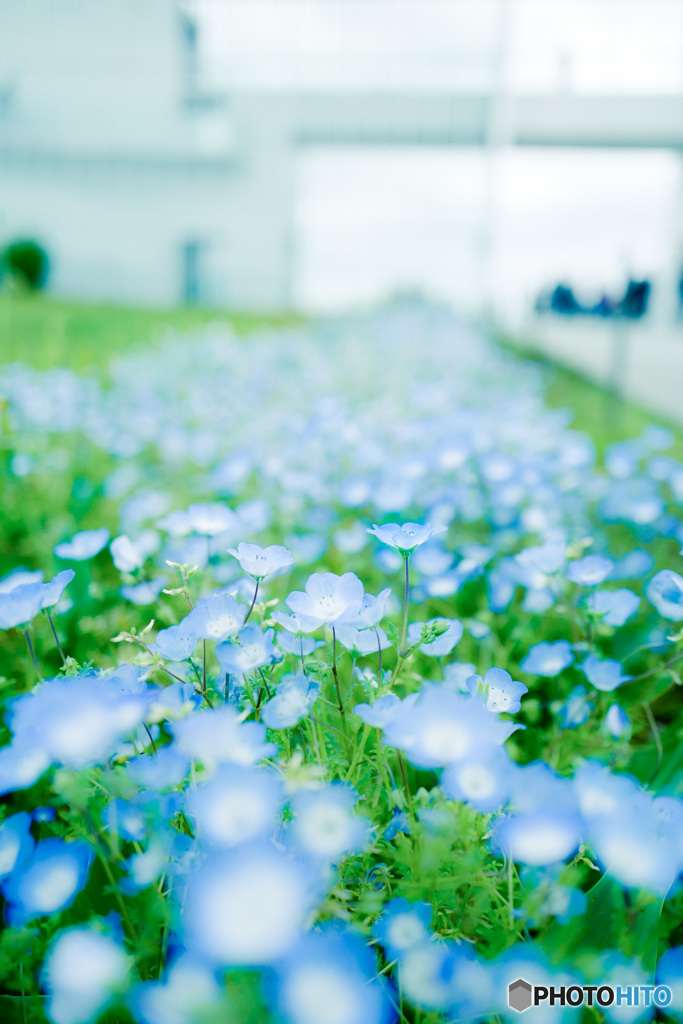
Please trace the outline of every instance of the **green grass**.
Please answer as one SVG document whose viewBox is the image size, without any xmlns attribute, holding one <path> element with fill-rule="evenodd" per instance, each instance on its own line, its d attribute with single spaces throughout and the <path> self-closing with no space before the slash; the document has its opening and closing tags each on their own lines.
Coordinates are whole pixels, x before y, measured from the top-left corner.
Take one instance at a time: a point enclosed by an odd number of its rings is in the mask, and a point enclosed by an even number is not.
<svg viewBox="0 0 683 1024">
<path fill-rule="evenodd" d="M 0 293 L 0 365 L 22 360 L 40 369 L 58 365 L 80 370 L 90 367 L 102 368 L 114 357 L 137 342 L 151 341 L 169 329 L 188 331 L 205 324 L 218 322 L 231 325 L 238 333 L 246 333 L 260 325 L 287 325 L 301 320 L 291 315 L 272 316 L 245 314 L 190 307 L 167 309 L 130 308 L 52 300 L 41 295 Z"/>
</svg>

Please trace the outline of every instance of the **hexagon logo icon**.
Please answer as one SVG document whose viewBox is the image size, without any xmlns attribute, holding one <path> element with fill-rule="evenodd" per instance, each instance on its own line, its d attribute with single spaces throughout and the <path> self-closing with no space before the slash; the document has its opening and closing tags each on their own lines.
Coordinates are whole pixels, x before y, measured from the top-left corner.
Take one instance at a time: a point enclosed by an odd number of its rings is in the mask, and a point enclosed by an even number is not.
<svg viewBox="0 0 683 1024">
<path fill-rule="evenodd" d="M 509 1006 L 519 1012 L 527 1010 L 532 1004 L 532 985 L 520 978 L 509 984 L 508 990 L 508 1002 Z"/>
</svg>

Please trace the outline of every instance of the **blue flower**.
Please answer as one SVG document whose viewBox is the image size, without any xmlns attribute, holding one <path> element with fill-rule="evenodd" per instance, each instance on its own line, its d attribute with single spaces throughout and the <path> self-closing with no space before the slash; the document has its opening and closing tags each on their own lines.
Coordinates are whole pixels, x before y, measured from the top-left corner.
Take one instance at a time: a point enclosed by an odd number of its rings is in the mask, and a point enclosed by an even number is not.
<svg viewBox="0 0 683 1024">
<path fill-rule="evenodd" d="M 184 625 L 175 625 L 161 630 L 157 633 L 156 642 L 150 645 L 150 650 L 158 654 L 165 660 L 176 662 L 180 662 L 188 660 L 194 652 L 198 639 L 196 635 Z"/>
<path fill-rule="evenodd" d="M 278 654 L 273 643 L 274 630 L 270 629 L 263 632 L 257 625 L 247 625 L 240 630 L 235 642 L 224 642 L 216 646 L 216 655 L 220 663 L 222 672 L 237 675 L 243 675 L 269 664 L 277 658 Z"/>
<path fill-rule="evenodd" d="M 570 563 L 567 570 L 567 579 L 584 587 L 592 587 L 597 586 L 605 580 L 614 566 L 614 562 L 605 556 L 597 555 L 588 555 Z"/>
<path fill-rule="evenodd" d="M 114 564 L 119 571 L 129 573 L 141 568 L 149 556 L 159 547 L 160 539 L 159 534 L 153 530 L 146 530 L 133 540 L 126 535 L 118 536 L 110 542 L 110 550 Z"/>
<path fill-rule="evenodd" d="M 358 629 L 352 626 L 341 624 L 336 627 L 337 639 L 342 646 L 356 655 L 364 656 L 377 653 L 379 649 L 385 649 L 391 646 L 386 634 L 381 628 L 369 629 Z"/>
<path fill-rule="evenodd" d="M 216 503 L 209 504 L 196 503 L 190 505 L 185 513 L 188 531 L 209 537 L 215 536 L 235 528 L 241 524 L 237 515 L 226 506 Z"/>
<path fill-rule="evenodd" d="M 0 580 L 0 594 L 6 594 L 17 587 L 29 584 L 42 582 L 45 574 L 40 570 L 30 571 L 22 569 L 16 569 Z"/>
<path fill-rule="evenodd" d="M 186 777 L 190 767 L 190 762 L 188 758 L 180 754 L 171 746 L 166 746 L 158 750 L 150 756 L 146 755 L 135 757 L 127 762 L 125 770 L 127 775 L 137 786 L 144 787 L 160 791 L 180 785 Z"/>
<path fill-rule="evenodd" d="M 510 780 L 514 767 L 505 748 L 498 746 L 490 746 L 472 754 L 466 759 L 449 765 L 442 775 L 441 786 L 445 794 L 452 799 L 465 802 L 482 813 L 489 813 L 502 807 L 507 801 L 510 790 Z"/>
<path fill-rule="evenodd" d="M 208 1015 L 220 1005 L 223 991 L 218 982 L 215 971 L 206 965 L 196 955 L 183 953 L 171 963 L 162 982 L 144 982 L 135 989 L 131 1001 L 136 1016 L 146 1024 L 191 1024 L 204 1015 Z"/>
<path fill-rule="evenodd" d="M 661 616 L 671 621 L 680 621 L 683 617 L 683 577 L 671 570 L 665 569 L 655 574 L 646 587 L 645 595 Z"/>
<path fill-rule="evenodd" d="M 512 778 L 512 812 L 498 823 L 494 831 L 494 841 L 501 851 L 517 862 L 534 866 L 550 865 L 563 861 L 572 855 L 581 842 L 583 827 L 571 782 L 556 775 L 548 765 L 538 762 L 517 769 Z"/>
<path fill-rule="evenodd" d="M 521 698 L 529 689 L 521 682 L 513 680 L 510 673 L 499 668 L 493 667 L 487 671 L 484 677 L 475 675 L 467 679 L 467 687 L 473 696 L 481 695 L 487 709 L 494 713 L 514 713 L 521 710 Z"/>
<path fill-rule="evenodd" d="M 344 618 L 345 624 L 361 629 L 368 629 L 376 627 L 385 615 L 388 602 L 392 593 L 391 588 L 385 588 L 376 597 L 367 593 L 363 595 L 362 603 L 356 614 L 350 614 Z"/>
<path fill-rule="evenodd" d="M 310 576 L 306 584 L 305 592 L 294 591 L 286 598 L 286 603 L 298 618 L 303 632 L 311 632 L 325 624 L 333 626 L 357 614 L 361 608 L 363 597 L 363 585 L 355 574 L 349 572 L 340 576 L 330 573 L 315 573 Z"/>
<path fill-rule="evenodd" d="M 121 586 L 119 592 L 125 599 L 138 606 L 147 606 L 153 604 L 157 599 L 166 582 L 163 578 L 157 578 L 153 580 L 145 581 L 131 585 L 126 584 Z"/>
<path fill-rule="evenodd" d="M 590 704 L 586 696 L 586 691 L 585 687 L 578 685 L 571 690 L 566 700 L 559 709 L 558 715 L 561 727 L 567 729 L 574 729 L 584 724 L 588 719 L 590 711 Z"/>
<path fill-rule="evenodd" d="M 619 704 L 615 703 L 609 707 L 605 717 L 604 724 L 607 731 L 614 739 L 618 739 L 630 730 L 631 724 L 629 716 Z"/>
<path fill-rule="evenodd" d="M 398 550 L 404 557 L 418 546 L 426 542 L 433 536 L 446 531 L 447 527 L 443 526 L 432 527 L 430 523 L 422 525 L 415 523 L 409 522 L 402 525 L 391 523 L 380 526 L 376 524 L 366 532 L 374 535 L 383 543 Z"/>
<path fill-rule="evenodd" d="M 316 681 L 310 680 L 301 673 L 284 675 L 276 693 L 262 709 L 262 719 L 269 728 L 276 729 L 290 728 L 308 715 L 320 692 L 320 684 Z"/>
<path fill-rule="evenodd" d="M 127 988 L 132 958 L 127 955 L 120 942 L 91 926 L 81 926 L 60 931 L 52 943 L 41 972 L 41 983 L 47 994 L 47 1015 L 54 1024 L 85 1024 L 99 1017 L 113 999 Z"/>
<path fill-rule="evenodd" d="M 373 927 L 373 937 L 387 949 L 391 959 L 396 959 L 412 948 L 430 937 L 430 928 L 433 912 L 431 904 L 426 902 L 410 902 L 404 898 L 399 897 L 391 900 L 384 906 L 382 914 Z"/>
<path fill-rule="evenodd" d="M 279 816 L 284 797 L 281 780 L 271 772 L 233 765 L 222 765 L 209 781 L 188 792 L 187 804 L 190 815 L 196 821 L 202 841 L 213 847 L 231 847 L 248 840 L 264 837 L 273 832 Z"/>
<path fill-rule="evenodd" d="M 34 841 L 30 833 L 31 817 L 27 812 L 22 811 L 8 817 L 0 825 L 0 878 L 5 878 L 28 859 L 33 851 Z"/>
<path fill-rule="evenodd" d="M 92 848 L 83 842 L 67 842 L 58 838 L 49 838 L 38 843 L 29 861 L 21 866 L 1 884 L 3 895 L 8 902 L 7 919 L 12 926 L 20 926 L 38 916 L 51 915 L 69 906 L 86 883 L 93 856 Z"/>
<path fill-rule="evenodd" d="M 434 618 L 424 622 L 411 623 L 408 628 L 407 639 L 408 646 L 412 646 L 418 643 L 423 627 L 441 624 L 448 627 L 442 634 L 430 641 L 419 645 L 419 649 L 423 654 L 434 657 L 441 657 L 449 654 L 462 638 L 464 628 L 461 622 L 457 620 L 449 620 Z"/>
<path fill-rule="evenodd" d="M 543 641 L 531 647 L 520 665 L 521 670 L 535 676 L 554 677 L 573 663 L 574 659 L 570 643 L 565 640 L 558 640 L 554 642 L 547 642 Z"/>
<path fill-rule="evenodd" d="M 595 591 L 589 595 L 587 602 L 588 609 L 595 614 L 600 616 L 604 624 L 614 627 L 619 627 L 635 615 L 640 605 L 640 597 L 628 588 L 620 588 L 612 591 L 608 590 Z"/>
<path fill-rule="evenodd" d="M 303 937 L 277 970 L 272 997 L 278 1011 L 278 1018 L 291 1024 L 391 1024 L 396 1015 L 389 1000 L 385 981 L 377 976 L 376 958 L 362 937 L 350 931 L 326 925 L 323 931 L 318 930 Z"/>
<path fill-rule="evenodd" d="M 110 534 L 107 528 L 102 527 L 98 529 L 81 531 L 74 534 L 70 541 L 63 542 L 55 546 L 54 553 L 58 558 L 76 561 L 84 561 L 89 560 L 98 554 L 109 542 Z"/>
<path fill-rule="evenodd" d="M 276 746 L 265 739 L 266 725 L 256 722 L 241 722 L 238 714 L 232 707 L 224 706 L 216 709 L 200 709 L 179 720 L 171 721 L 169 725 L 174 737 L 175 748 L 181 753 L 204 764 L 227 762 L 243 765 L 254 765 L 263 758 L 277 752 Z"/>
<path fill-rule="evenodd" d="M 600 659 L 596 654 L 591 653 L 582 664 L 581 668 L 591 684 L 597 689 L 604 692 L 611 692 L 624 683 L 632 679 L 632 675 L 624 674 L 622 664 L 614 659 Z"/>
<path fill-rule="evenodd" d="M 354 706 L 353 711 L 368 725 L 378 728 L 384 728 L 388 723 L 393 715 L 394 711 L 400 706 L 400 699 L 393 693 L 389 693 L 377 699 L 372 705 L 365 703 L 360 703 Z"/>
<path fill-rule="evenodd" d="M 42 609 L 43 589 L 43 583 L 37 582 L 17 586 L 6 593 L 0 593 L 0 629 L 8 629 L 28 624 L 38 613 Z"/>
<path fill-rule="evenodd" d="M 245 614 L 244 608 L 228 593 L 220 592 L 200 601 L 196 605 L 178 625 L 183 627 L 187 631 L 194 634 L 200 639 L 212 639 L 220 641 L 238 633 L 244 622 Z"/>
<path fill-rule="evenodd" d="M 481 703 L 467 699 L 442 686 L 427 684 L 419 692 L 404 699 L 384 727 L 384 743 L 402 749 L 415 766 L 428 769 L 442 767 L 454 762 L 471 758 L 483 748 L 498 743 L 494 720 Z"/>
<path fill-rule="evenodd" d="M 333 863 L 337 863 L 350 853 L 362 850 L 367 844 L 369 836 L 369 823 L 354 811 L 358 797 L 356 792 L 349 786 L 339 783 L 332 783 L 312 791 L 298 791 L 290 802 L 295 817 L 290 832 L 293 844 L 307 856 Z"/>
<path fill-rule="evenodd" d="M 320 640 L 317 641 L 310 637 L 296 636 L 290 632 L 286 631 L 277 634 L 275 641 L 277 645 L 283 653 L 299 657 L 305 657 L 311 654 L 318 649 L 325 646 L 324 641 Z"/>
<path fill-rule="evenodd" d="M 230 554 L 237 558 L 243 571 L 258 581 L 269 579 L 286 571 L 294 565 L 294 560 L 288 549 L 280 545 L 271 545 L 263 548 L 255 544 L 241 542 L 237 549 L 231 548 L 227 549 Z"/>
<path fill-rule="evenodd" d="M 217 965 L 261 966 L 278 961 L 293 948 L 321 893 L 321 880 L 307 865 L 281 852 L 269 843 L 253 841 L 209 857 L 189 876 L 182 916 L 182 938 L 186 948 Z"/>
</svg>

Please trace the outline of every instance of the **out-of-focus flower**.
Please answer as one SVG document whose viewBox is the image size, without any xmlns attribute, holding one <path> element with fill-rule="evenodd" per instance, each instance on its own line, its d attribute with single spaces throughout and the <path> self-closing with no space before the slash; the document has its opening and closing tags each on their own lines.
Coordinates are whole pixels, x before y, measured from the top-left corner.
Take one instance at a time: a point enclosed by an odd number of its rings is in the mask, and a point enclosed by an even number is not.
<svg viewBox="0 0 683 1024">
<path fill-rule="evenodd" d="M 19 926 L 36 917 L 53 914 L 69 906 L 86 883 L 93 856 L 92 847 L 80 842 L 69 842 L 54 837 L 43 840 L 37 844 L 30 859 L 23 864 L 1 883 L 2 893 L 8 904 L 6 912 L 8 921 L 14 926 Z"/>
<path fill-rule="evenodd" d="M 585 660 L 581 666 L 582 670 L 591 684 L 597 689 L 604 692 L 611 692 L 624 683 L 632 679 L 632 675 L 624 674 L 622 664 L 618 661 L 611 659 L 602 659 L 592 652 Z"/>
<path fill-rule="evenodd" d="M 56 545 L 53 552 L 58 558 L 75 561 L 86 561 L 96 556 L 108 543 L 110 536 L 109 530 L 103 527 L 98 529 L 81 531 L 74 534 L 70 541 L 66 541 Z"/>
<path fill-rule="evenodd" d="M 573 663 L 574 659 L 570 642 L 563 640 L 558 640 L 554 642 L 547 642 L 543 641 L 532 646 L 520 665 L 521 670 L 530 674 L 538 676 L 555 677 L 566 668 Z"/>
<path fill-rule="evenodd" d="M 42 983 L 48 995 L 48 1016 L 56 1024 L 86 1024 L 98 1017 L 116 995 L 124 992 L 128 982 L 131 960 L 117 940 L 91 926 L 66 929 L 58 934 L 49 951 L 42 970 Z"/>
<path fill-rule="evenodd" d="M 661 616 L 671 621 L 680 621 L 683 617 L 683 577 L 671 570 L 665 569 L 655 574 L 646 587 L 645 594 L 648 600 L 656 609 Z"/>
</svg>

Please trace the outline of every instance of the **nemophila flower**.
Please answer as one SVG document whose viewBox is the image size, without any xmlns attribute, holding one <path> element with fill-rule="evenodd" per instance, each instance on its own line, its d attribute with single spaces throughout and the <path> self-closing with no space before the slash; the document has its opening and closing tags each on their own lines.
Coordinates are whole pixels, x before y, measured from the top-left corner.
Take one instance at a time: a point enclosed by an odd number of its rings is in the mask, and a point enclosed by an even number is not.
<svg viewBox="0 0 683 1024">
<path fill-rule="evenodd" d="M 133 540 L 124 534 L 113 539 L 109 545 L 114 565 L 119 571 L 130 573 L 142 567 L 149 556 L 159 548 L 159 534 L 153 530 L 146 530 Z"/>
<path fill-rule="evenodd" d="M 31 816 L 26 812 L 22 811 L 8 817 L 0 825 L 0 879 L 5 878 L 29 858 L 35 845 L 30 832 L 31 822 Z"/>
<path fill-rule="evenodd" d="M 333 627 L 358 613 L 363 599 L 363 585 L 354 573 L 349 572 L 340 576 L 330 573 L 315 573 L 310 576 L 306 584 L 305 592 L 293 591 L 286 599 L 286 603 L 297 618 L 303 632 L 311 632 L 323 625 L 327 624 Z"/>
<path fill-rule="evenodd" d="M 566 700 L 560 707 L 558 711 L 558 715 L 561 727 L 565 729 L 574 729 L 584 724 L 588 720 L 591 706 L 587 698 L 585 686 L 577 685 L 570 692 Z"/>
<path fill-rule="evenodd" d="M 140 808 L 129 801 L 118 799 L 113 799 L 106 806 L 103 817 L 106 827 L 112 832 L 131 842 L 140 842 L 145 838 L 148 830 L 148 825 L 144 814 Z"/>
<path fill-rule="evenodd" d="M 209 857 L 188 878 L 182 917 L 181 935 L 186 948 L 217 965 L 257 966 L 270 964 L 279 960 L 292 949 L 321 892 L 320 880 L 310 867 L 265 842 L 255 841 Z"/>
<path fill-rule="evenodd" d="M 597 655 L 591 652 L 580 667 L 591 684 L 597 689 L 604 692 L 611 692 L 624 683 L 634 678 L 632 675 L 624 674 L 622 664 L 618 661 L 611 659 L 602 659 Z"/>
<path fill-rule="evenodd" d="M 242 765 L 253 765 L 277 752 L 276 745 L 265 741 L 266 726 L 258 722 L 241 722 L 238 714 L 232 707 L 224 706 L 216 709 L 200 709 L 179 720 L 172 721 L 169 726 L 174 736 L 174 743 L 176 750 L 190 758 L 206 764 L 226 762 Z"/>
<path fill-rule="evenodd" d="M 127 986 L 132 961 L 118 941 L 91 925 L 60 931 L 52 944 L 43 965 L 41 976 L 42 985 L 48 996 L 47 1011 L 50 1020 L 57 1024 L 87 1024 L 98 1017 L 118 994 L 123 994 Z"/>
<path fill-rule="evenodd" d="M 628 715 L 620 705 L 615 703 L 609 707 L 604 720 L 604 726 L 606 730 L 613 739 L 618 739 L 630 730 L 631 722 Z"/>
<path fill-rule="evenodd" d="M 587 603 L 588 609 L 595 614 L 600 616 L 603 624 L 618 628 L 635 615 L 640 605 L 640 597 L 628 588 L 621 588 L 616 590 L 603 590 L 595 591 L 588 596 Z"/>
<path fill-rule="evenodd" d="M 505 854 L 517 862 L 534 866 L 550 865 L 566 860 L 578 847 L 582 838 L 583 826 L 570 781 L 557 776 L 547 765 L 536 763 L 516 770 L 512 777 L 512 812 L 504 817 L 494 828 L 494 844 Z"/>
<path fill-rule="evenodd" d="M 121 880 L 120 885 L 123 892 L 133 894 L 152 885 L 166 872 L 168 865 L 168 842 L 164 842 L 156 833 L 150 841 L 147 848 L 132 855 L 123 862 L 128 875 Z"/>
<path fill-rule="evenodd" d="M 340 623 L 336 628 L 337 639 L 342 646 L 356 655 L 361 656 L 377 653 L 379 649 L 385 649 L 391 646 L 386 634 L 381 628 L 369 629 L 360 629 Z"/>
<path fill-rule="evenodd" d="M 441 576 L 451 568 L 454 560 L 454 554 L 437 543 L 428 543 L 416 549 L 411 559 L 411 567 L 422 575 L 430 577 Z"/>
<path fill-rule="evenodd" d="M 316 650 L 326 645 L 321 639 L 317 641 L 310 637 L 296 636 L 287 631 L 285 632 L 280 632 L 276 635 L 275 642 L 277 646 L 283 653 L 299 657 L 305 657 L 311 654 Z"/>
<path fill-rule="evenodd" d="M 278 686 L 277 692 L 264 706 L 262 710 L 262 720 L 270 729 L 283 729 L 292 727 L 308 715 L 320 693 L 320 683 L 309 679 L 301 673 L 284 675 Z"/>
<path fill-rule="evenodd" d="M 599 862 L 605 871 L 627 888 L 642 889 L 664 896 L 677 878 L 683 866 L 683 858 L 680 839 L 680 828 L 670 831 L 663 827 L 653 801 L 638 800 L 634 805 L 621 807 L 619 814 L 602 818 L 597 816 L 591 820 L 588 838 Z"/>
<path fill-rule="evenodd" d="M 620 580 L 637 579 L 645 577 L 651 570 L 654 564 L 654 559 L 651 553 L 642 549 L 634 549 L 616 561 L 614 567 L 610 573 L 608 579 L 613 581 Z"/>
<path fill-rule="evenodd" d="M 20 749 L 35 744 L 50 762 L 77 769 L 99 762 L 111 756 L 120 740 L 143 722 L 150 700 L 145 686 L 138 692 L 127 692 L 122 688 L 120 678 L 114 674 L 109 677 L 96 676 L 64 677 L 49 680 L 32 692 L 16 698 L 10 705 L 8 723 L 14 734 L 14 743 Z"/>
<path fill-rule="evenodd" d="M 574 662 L 574 656 L 570 643 L 565 640 L 558 640 L 554 642 L 547 642 L 543 641 L 532 646 L 520 665 L 521 670 L 535 676 L 554 677 Z"/>
<path fill-rule="evenodd" d="M 432 527 L 430 523 L 422 525 L 415 523 L 409 522 L 402 525 L 391 523 L 380 526 L 374 524 L 367 532 L 374 535 L 383 543 L 398 550 L 404 557 L 418 546 L 428 541 L 431 537 L 446 531 L 447 526 L 440 526 Z"/>
<path fill-rule="evenodd" d="M 337 863 L 350 853 L 362 850 L 366 846 L 369 836 L 369 822 L 355 811 L 358 794 L 349 786 L 339 783 L 333 783 L 311 791 L 300 791 L 293 796 L 290 802 L 294 817 L 290 830 L 291 842 L 306 856 Z"/>
<path fill-rule="evenodd" d="M 357 614 L 350 614 L 344 618 L 344 624 L 361 629 L 370 629 L 376 627 L 386 614 L 387 604 L 392 594 L 391 588 L 385 588 L 376 597 L 367 593 L 363 595 L 362 602 Z"/>
<path fill-rule="evenodd" d="M 125 584 L 120 587 L 119 591 L 122 597 L 134 604 L 138 606 L 147 606 L 155 603 L 159 595 L 166 584 L 166 580 L 162 578 L 157 578 L 149 581 L 142 581 L 136 584 Z"/>
<path fill-rule="evenodd" d="M 6 593 L 0 594 L 0 629 L 8 629 L 28 624 L 41 611 L 43 592 L 41 583 L 37 582 L 18 586 Z"/>
<path fill-rule="evenodd" d="M 48 582 L 42 585 L 41 608 L 46 609 L 52 608 L 60 601 L 67 586 L 75 578 L 75 570 L 67 569 L 59 572 Z"/>
<path fill-rule="evenodd" d="M 681 1010 L 683 1003 L 683 946 L 671 946 L 660 957 L 657 964 L 655 981 L 655 985 L 665 985 L 672 991 L 672 1001 L 666 1012 L 676 1020 L 681 1020 L 683 1014 Z"/>
<path fill-rule="evenodd" d="M 680 621 L 683 617 L 683 577 L 671 570 L 665 569 L 658 572 L 649 582 L 645 590 L 645 596 L 661 616 L 671 621 Z"/>
<path fill-rule="evenodd" d="M 396 959 L 418 944 L 430 938 L 430 928 L 433 912 L 431 904 L 424 902 L 411 902 L 406 899 L 399 897 L 391 900 L 384 906 L 382 913 L 373 926 L 373 938 L 388 950 L 391 959 Z"/>
<path fill-rule="evenodd" d="M 493 667 L 487 671 L 484 677 L 475 675 L 468 678 L 466 684 L 467 688 L 473 696 L 481 698 L 489 711 L 495 713 L 514 713 L 521 710 L 521 698 L 529 690 L 523 683 L 513 680 L 509 672 Z"/>
<path fill-rule="evenodd" d="M 159 630 L 155 642 L 149 645 L 152 651 L 159 654 L 164 660 L 179 662 L 185 661 L 190 658 L 194 651 L 198 642 L 198 636 L 184 625 L 175 625 L 165 629 Z"/>
<path fill-rule="evenodd" d="M 420 644 L 419 649 L 423 654 L 433 657 L 442 657 L 450 653 L 459 642 L 462 637 L 464 630 L 463 624 L 459 621 L 434 618 L 424 622 L 411 623 L 408 628 L 407 639 L 407 645 L 411 647 L 418 643 L 424 627 L 444 626 L 448 627 L 442 633 L 431 640 Z"/>
<path fill-rule="evenodd" d="M 239 843 L 273 833 L 283 801 L 282 782 L 272 772 L 232 765 L 222 765 L 208 782 L 190 791 L 187 796 L 188 811 L 197 825 L 202 842 L 215 847 L 232 847 Z"/>
<path fill-rule="evenodd" d="M 27 734 L 18 739 L 13 739 L 10 744 L 0 748 L 0 795 L 31 787 L 47 769 L 51 762 L 50 757 L 43 748 L 38 736 Z"/>
<path fill-rule="evenodd" d="M 16 569 L 0 580 L 0 594 L 6 594 L 17 587 L 30 584 L 43 582 L 44 574 L 42 570 L 29 571 L 22 569 Z"/>
<path fill-rule="evenodd" d="M 221 1001 L 224 989 L 219 985 L 215 972 L 208 967 L 195 955 L 184 953 L 171 963 L 162 981 L 143 983 L 137 986 L 130 999 L 135 1016 L 146 1024 L 191 1024 L 214 1011 Z"/>
<path fill-rule="evenodd" d="M 110 534 L 107 528 L 102 527 L 98 529 L 81 531 L 74 534 L 70 541 L 63 542 L 55 546 L 54 553 L 58 558 L 76 561 L 86 561 L 96 556 L 109 542 Z"/>
<path fill-rule="evenodd" d="M 159 748 L 152 756 L 147 755 L 134 757 L 128 761 L 125 767 L 126 775 L 138 786 L 160 791 L 180 785 L 186 777 L 190 767 L 190 761 L 171 746 Z"/>
<path fill-rule="evenodd" d="M 194 503 L 189 506 L 186 512 L 187 522 L 190 531 L 207 537 L 211 537 L 231 530 L 241 525 L 238 517 L 232 510 L 225 506 L 217 503 Z"/>
<path fill-rule="evenodd" d="M 566 538 L 555 540 L 550 540 L 541 545 L 537 545 L 525 548 L 515 556 L 515 562 L 523 569 L 528 570 L 539 575 L 538 586 L 545 586 L 547 576 L 556 574 L 563 566 L 566 560 Z"/>
<path fill-rule="evenodd" d="M 216 646 L 216 655 L 220 664 L 222 672 L 237 675 L 247 674 L 274 661 L 278 654 L 273 642 L 274 630 L 270 628 L 264 632 L 257 625 L 247 625 L 239 631 L 235 642 L 226 641 Z"/>
<path fill-rule="evenodd" d="M 50 915 L 70 906 L 86 882 L 94 854 L 91 847 L 81 842 L 67 842 L 58 838 L 48 838 L 37 844 L 29 860 L 20 865 L 1 885 L 2 893 L 7 902 L 6 917 L 10 925 L 19 927 L 36 917 Z"/>
<path fill-rule="evenodd" d="M 280 545 L 271 545 L 263 548 L 255 544 L 241 542 L 237 549 L 227 548 L 228 552 L 237 558 L 243 571 L 258 581 L 269 579 L 286 571 L 294 565 L 294 560 L 288 549 Z"/>
<path fill-rule="evenodd" d="M 354 713 L 358 715 L 365 724 L 378 728 L 384 728 L 388 723 L 393 715 L 394 711 L 400 706 L 400 699 L 393 693 L 388 693 L 383 696 L 378 698 L 372 705 L 367 703 L 359 703 L 353 707 Z"/>
<path fill-rule="evenodd" d="M 467 684 L 467 680 L 476 674 L 476 667 L 473 663 L 451 662 L 444 667 L 444 685 L 450 689 L 460 693 L 466 693 L 470 692 Z"/>
<path fill-rule="evenodd" d="M 568 580 L 584 587 L 592 587 L 600 585 L 608 576 L 614 566 L 614 562 L 605 556 L 597 555 L 586 555 L 580 559 L 570 562 L 566 574 Z"/>
<path fill-rule="evenodd" d="M 151 702 L 148 717 L 149 721 L 160 721 L 164 719 L 170 719 L 181 718 L 200 706 L 202 702 L 202 695 L 197 693 L 193 683 L 182 683 L 178 681 L 156 690 L 151 690 Z"/>
<path fill-rule="evenodd" d="M 463 945 L 457 948 L 453 943 L 426 941 L 406 949 L 400 959 L 399 972 L 401 990 L 405 999 L 418 1006 L 429 1010 L 446 1009 L 453 1004 L 455 997 L 454 978 L 456 963 L 459 956 L 464 957 L 472 975 L 472 959 L 470 954 L 463 954 L 461 950 Z M 470 1019 L 475 1019 L 482 1014 L 476 1014 Z"/>
<path fill-rule="evenodd" d="M 243 624 L 246 612 L 245 608 L 241 605 L 230 595 L 226 593 L 218 593 L 200 601 L 196 605 L 178 625 L 190 632 L 195 634 L 199 639 L 212 639 L 221 641 L 238 633 Z"/>
<path fill-rule="evenodd" d="M 481 703 L 467 699 L 442 686 L 427 684 L 412 699 L 403 700 L 384 728 L 384 743 L 403 750 L 413 765 L 423 768 L 437 768 L 471 757 L 475 752 L 498 741 L 492 718 Z"/>
<path fill-rule="evenodd" d="M 466 759 L 449 765 L 445 770 L 441 779 L 441 787 L 446 795 L 452 799 L 465 802 L 482 813 L 489 813 L 500 808 L 506 803 L 510 790 L 510 778 L 515 766 L 502 746 L 490 746 L 474 753 Z"/>
<path fill-rule="evenodd" d="M 278 968 L 270 991 L 280 1018 L 292 1024 L 391 1024 L 396 1015 L 389 1000 L 385 982 L 377 976 L 376 957 L 362 937 L 352 932 L 327 925 L 323 931 L 317 930 L 303 937 Z"/>
</svg>

